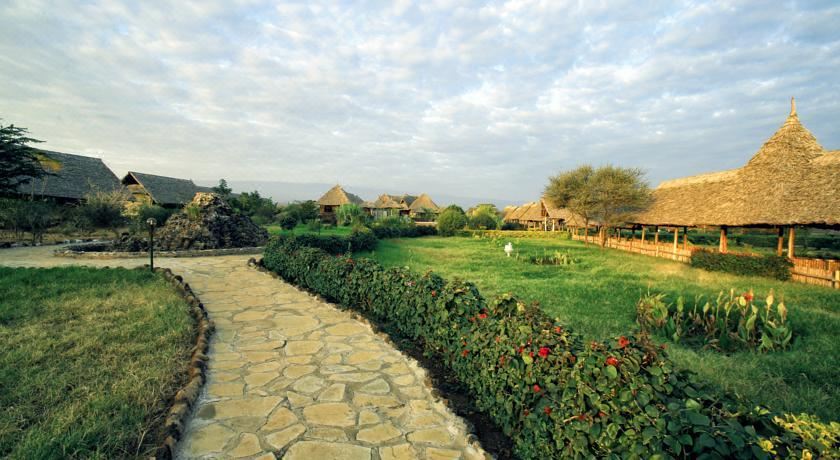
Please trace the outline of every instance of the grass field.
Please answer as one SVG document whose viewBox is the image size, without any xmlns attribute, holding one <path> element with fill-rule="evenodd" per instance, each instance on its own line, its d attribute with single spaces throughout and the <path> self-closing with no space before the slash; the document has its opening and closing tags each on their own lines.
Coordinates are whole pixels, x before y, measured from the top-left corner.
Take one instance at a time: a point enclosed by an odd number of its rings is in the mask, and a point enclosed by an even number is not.
<svg viewBox="0 0 840 460">
<path fill-rule="evenodd" d="M 316 233 L 308 229 L 306 225 L 299 225 L 290 231 L 284 230 L 278 225 L 269 225 L 264 227 L 270 234 L 291 233 L 295 234 Z M 320 231 L 320 235 L 349 235 L 353 228 L 349 226 L 323 226 Z"/>
<path fill-rule="evenodd" d="M 586 248 L 581 242 L 565 240 L 513 239 L 514 246 L 521 256 L 536 255 L 557 250 L 566 251 L 581 259 L 578 264 L 570 266 L 536 266 L 524 260 L 505 257 L 502 247 L 508 240 L 427 237 L 381 241 L 376 252 L 367 254 L 387 266 L 408 266 L 417 271 L 432 270 L 448 279 L 456 277 L 475 282 L 485 297 L 490 298 L 502 292 L 512 292 L 524 300 L 539 302 L 545 311 L 571 326 L 586 338 L 607 339 L 636 330 L 635 305 L 643 291 L 664 292 L 670 295 L 681 294 L 692 300 L 695 295 L 716 295 L 719 291 L 733 288 L 740 292 L 753 288 L 758 296 L 763 296 L 772 288 L 787 303 L 796 338 L 791 350 L 767 354 L 743 352 L 728 355 L 669 344 L 670 354 L 681 367 L 697 372 L 703 379 L 727 391 L 735 392 L 778 410 L 816 414 L 825 420 L 840 420 L 840 373 L 836 364 L 840 356 L 840 291 L 755 277 L 744 277 L 708 272 L 676 262 L 590 246 Z"/>
<path fill-rule="evenodd" d="M 168 402 L 185 378 L 193 332 L 192 321 L 188 308 L 176 291 L 158 276 L 145 271 L 119 269 L 107 270 L 84 268 L 24 269 L 0 268 L 0 416 L 0 458 L 139 458 L 160 441 L 161 418 Z"/>
</svg>

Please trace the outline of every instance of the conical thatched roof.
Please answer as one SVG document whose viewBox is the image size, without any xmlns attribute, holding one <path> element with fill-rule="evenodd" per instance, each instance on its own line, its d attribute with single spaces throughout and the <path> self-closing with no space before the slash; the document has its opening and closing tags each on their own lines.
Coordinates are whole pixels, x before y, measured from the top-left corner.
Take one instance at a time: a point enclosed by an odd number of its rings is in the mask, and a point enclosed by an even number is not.
<svg viewBox="0 0 840 460">
<path fill-rule="evenodd" d="M 345 191 L 340 185 L 336 185 L 328 191 L 318 200 L 318 204 L 322 206 L 339 206 L 350 203 L 359 205 L 363 205 L 364 201 L 358 196 Z"/>
<path fill-rule="evenodd" d="M 654 203 L 634 220 L 638 223 L 656 225 L 695 226 L 756 226 L 811 225 L 840 226 L 840 155 L 835 151 L 827 152 L 799 121 L 793 101 L 791 111 L 785 122 L 743 168 L 694 176 L 663 182 L 654 191 Z"/>
<path fill-rule="evenodd" d="M 439 206 L 432 200 L 428 194 L 422 193 L 415 199 L 412 202 L 409 206 L 409 209 L 416 212 L 421 212 L 426 209 L 433 211 L 439 211 Z"/>
<path fill-rule="evenodd" d="M 387 194 L 382 194 L 373 202 L 371 207 L 375 209 L 404 209 L 404 206 L 402 205 L 391 196 Z"/>
</svg>

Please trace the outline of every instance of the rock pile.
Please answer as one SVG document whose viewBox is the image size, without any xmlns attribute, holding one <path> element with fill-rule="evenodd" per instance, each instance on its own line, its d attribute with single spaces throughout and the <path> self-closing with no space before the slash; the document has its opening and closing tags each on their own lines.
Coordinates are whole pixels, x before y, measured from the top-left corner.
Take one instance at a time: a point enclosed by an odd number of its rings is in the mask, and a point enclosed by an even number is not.
<svg viewBox="0 0 840 460">
<path fill-rule="evenodd" d="M 238 213 L 226 202 L 216 194 L 199 192 L 183 209 L 169 218 L 164 226 L 157 232 L 155 248 L 161 250 L 191 250 L 254 247 L 264 245 L 268 238 L 268 232 L 256 224 L 249 218 Z"/>
</svg>

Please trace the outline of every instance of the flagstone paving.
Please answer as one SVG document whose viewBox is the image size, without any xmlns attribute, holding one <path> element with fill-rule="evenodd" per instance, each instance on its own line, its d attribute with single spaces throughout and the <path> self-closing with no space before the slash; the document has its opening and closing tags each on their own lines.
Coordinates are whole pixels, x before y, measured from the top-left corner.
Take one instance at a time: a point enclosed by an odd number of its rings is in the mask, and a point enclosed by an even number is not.
<svg viewBox="0 0 840 460">
<path fill-rule="evenodd" d="M 208 382 L 179 445 L 178 458 L 191 459 L 217 458 L 284 459 L 360 459 L 371 460 L 424 459 L 479 459 L 487 456 L 476 443 L 469 442 L 464 422 L 432 395 L 424 383 L 425 371 L 351 315 L 298 290 L 288 284 L 246 266 L 247 256 L 227 256 L 208 258 L 160 258 L 157 263 L 181 274 L 203 301 L 217 327 L 210 347 Z M 136 266 L 145 262 L 141 259 L 77 260 L 52 257 L 50 248 L 0 250 L 0 265 L 47 266 L 78 264 L 97 266 Z"/>
</svg>

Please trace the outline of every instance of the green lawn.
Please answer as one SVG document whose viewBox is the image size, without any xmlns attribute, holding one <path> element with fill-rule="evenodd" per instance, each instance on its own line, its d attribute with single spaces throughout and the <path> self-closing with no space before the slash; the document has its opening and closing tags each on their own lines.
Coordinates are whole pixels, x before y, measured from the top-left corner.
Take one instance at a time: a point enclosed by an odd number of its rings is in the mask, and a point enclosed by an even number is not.
<svg viewBox="0 0 840 460">
<path fill-rule="evenodd" d="M 486 298 L 505 292 L 513 292 L 524 300 L 539 302 L 543 309 L 589 338 L 606 339 L 635 330 L 635 303 L 646 290 L 674 295 L 681 294 L 692 300 L 698 294 L 715 295 L 721 290 L 733 288 L 740 292 L 753 288 L 760 297 L 772 289 L 786 302 L 796 337 L 792 349 L 784 352 L 765 354 L 743 352 L 727 355 L 669 344 L 670 354 L 678 364 L 699 374 L 706 380 L 725 390 L 747 396 L 758 402 L 779 410 L 816 414 L 825 420 L 840 420 L 840 374 L 837 364 L 840 353 L 840 291 L 794 283 L 708 272 L 681 263 L 585 245 L 578 241 L 535 239 L 511 239 L 522 257 L 556 250 L 567 251 L 582 260 L 574 266 L 537 266 L 520 259 L 505 257 L 502 247 L 508 240 L 428 237 L 380 241 L 377 251 L 367 254 L 388 266 L 407 266 L 418 271 L 432 270 L 447 278 L 458 277 L 476 283 Z"/>
<path fill-rule="evenodd" d="M 263 227 L 272 235 L 283 233 L 303 234 L 308 233 L 318 233 L 308 229 L 306 225 L 299 225 L 290 231 L 284 230 L 278 225 L 268 225 Z M 320 235 L 349 235 L 353 228 L 349 226 L 323 226 L 320 231 Z"/>
<path fill-rule="evenodd" d="M 106 270 L 86 268 L 20 269 L 0 268 L 0 412 L 0 458 L 137 458 L 149 455 L 156 444 L 162 441 L 160 430 L 165 409 L 178 387 L 184 383 L 194 331 L 189 309 L 175 290 L 160 277 L 146 271 L 119 269 Z"/>
</svg>

